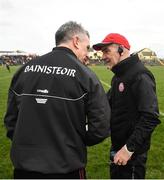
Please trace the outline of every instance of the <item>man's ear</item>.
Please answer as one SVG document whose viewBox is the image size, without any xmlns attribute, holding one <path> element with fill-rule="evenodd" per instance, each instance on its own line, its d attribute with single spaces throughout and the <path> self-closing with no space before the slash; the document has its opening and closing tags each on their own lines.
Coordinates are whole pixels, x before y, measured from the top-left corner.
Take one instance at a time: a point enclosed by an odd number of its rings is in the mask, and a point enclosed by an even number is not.
<svg viewBox="0 0 164 180">
<path fill-rule="evenodd" d="M 78 36 L 74 36 L 73 38 L 73 42 L 74 48 L 75 46 L 78 50 L 79 48 L 79 37 Z"/>
</svg>

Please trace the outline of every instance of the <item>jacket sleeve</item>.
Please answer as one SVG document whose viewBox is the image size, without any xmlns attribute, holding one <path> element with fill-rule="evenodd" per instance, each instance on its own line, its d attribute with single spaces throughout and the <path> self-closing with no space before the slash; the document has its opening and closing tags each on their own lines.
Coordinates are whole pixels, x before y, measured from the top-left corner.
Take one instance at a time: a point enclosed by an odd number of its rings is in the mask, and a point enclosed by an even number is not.
<svg viewBox="0 0 164 180">
<path fill-rule="evenodd" d="M 100 82 L 99 83 L 98 79 L 96 85 L 92 85 L 92 91 L 88 94 L 88 98 L 86 108 L 87 114 L 88 130 L 86 133 L 86 144 L 89 146 L 94 145 L 102 141 L 107 137 L 109 136 L 110 132 L 110 124 L 111 110 L 109 104 L 107 100 L 107 97 L 103 88 Z"/>
<path fill-rule="evenodd" d="M 11 87 L 10 87 L 8 95 L 7 109 L 4 119 L 4 123 L 6 127 L 7 131 L 7 137 L 11 139 L 12 140 L 16 124 L 18 112 L 18 108 L 17 107 L 15 95 L 12 90 Z"/>
<path fill-rule="evenodd" d="M 139 75 L 139 76 L 132 86 L 132 93 L 137 104 L 136 108 L 139 113 L 138 120 L 134 123 L 136 124 L 133 132 L 127 142 L 127 147 L 130 151 L 134 151 L 136 153 L 142 153 L 142 151 L 147 151 L 150 145 L 150 143 L 148 143 L 147 150 L 142 148 L 145 143 L 149 142 L 150 142 L 151 135 L 155 128 L 160 122 L 161 121 L 157 118 L 159 117 L 159 112 L 157 99 L 156 92 L 155 81 L 148 75 L 144 73 L 144 74 Z"/>
</svg>

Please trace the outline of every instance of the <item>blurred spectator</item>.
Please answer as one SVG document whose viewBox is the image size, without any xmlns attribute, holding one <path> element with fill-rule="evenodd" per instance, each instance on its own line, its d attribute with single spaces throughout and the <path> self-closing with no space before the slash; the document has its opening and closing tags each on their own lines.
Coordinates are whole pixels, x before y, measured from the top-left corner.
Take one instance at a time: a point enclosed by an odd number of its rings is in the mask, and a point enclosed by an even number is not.
<svg viewBox="0 0 164 180">
<path fill-rule="evenodd" d="M 10 67 L 8 63 L 5 64 L 6 68 L 9 72 L 10 74 Z"/>
<path fill-rule="evenodd" d="M 6 63 L 4 64 L 8 63 L 8 65 L 11 65 L 9 66 L 14 65 L 20 65 L 25 64 L 31 60 L 37 57 L 36 55 L 28 55 L 30 56 L 21 55 L 17 56 L 13 55 L 4 55 L 0 57 L 1 61 L 0 62 L 3 62 L 0 64 Z"/>
</svg>

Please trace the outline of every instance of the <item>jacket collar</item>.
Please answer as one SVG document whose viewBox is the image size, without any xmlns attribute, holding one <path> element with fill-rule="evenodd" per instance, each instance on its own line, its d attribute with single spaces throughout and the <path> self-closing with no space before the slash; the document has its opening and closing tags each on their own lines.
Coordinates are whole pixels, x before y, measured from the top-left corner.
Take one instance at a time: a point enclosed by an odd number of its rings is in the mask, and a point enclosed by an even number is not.
<svg viewBox="0 0 164 180">
<path fill-rule="evenodd" d="M 126 73 L 128 70 L 129 69 L 133 66 L 138 62 L 140 61 L 137 54 L 133 55 L 132 55 L 129 57 L 120 62 L 112 68 L 112 72 L 117 76 L 120 76 Z"/>
<path fill-rule="evenodd" d="M 62 46 L 58 46 L 60 47 L 55 47 L 51 50 L 53 51 L 58 50 L 64 51 L 72 55 L 77 58 L 77 57 L 74 52 L 70 49 L 66 47 Z"/>
</svg>

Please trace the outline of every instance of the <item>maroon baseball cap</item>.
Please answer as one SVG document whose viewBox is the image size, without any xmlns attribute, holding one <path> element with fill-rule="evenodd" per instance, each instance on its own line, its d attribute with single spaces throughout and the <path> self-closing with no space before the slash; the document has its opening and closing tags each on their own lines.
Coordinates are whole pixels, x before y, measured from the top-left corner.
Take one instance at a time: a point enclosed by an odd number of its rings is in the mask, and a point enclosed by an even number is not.
<svg viewBox="0 0 164 180">
<path fill-rule="evenodd" d="M 128 41 L 123 35 L 116 33 L 111 33 L 107 35 L 102 42 L 97 44 L 93 45 L 93 49 L 97 51 L 101 50 L 104 46 L 111 44 L 118 44 L 123 46 L 129 50 L 130 50 L 130 45 Z"/>
</svg>

